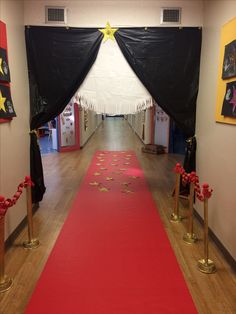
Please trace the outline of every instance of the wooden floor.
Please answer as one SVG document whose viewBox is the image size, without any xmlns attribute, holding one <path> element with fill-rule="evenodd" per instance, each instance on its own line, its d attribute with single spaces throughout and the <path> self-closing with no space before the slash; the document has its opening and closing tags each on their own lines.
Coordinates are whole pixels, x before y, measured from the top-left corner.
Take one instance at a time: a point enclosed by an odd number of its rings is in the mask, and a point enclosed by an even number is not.
<svg viewBox="0 0 236 314">
<path fill-rule="evenodd" d="M 174 155 L 154 155 L 141 153 L 142 144 L 124 119 L 117 118 L 107 118 L 82 150 L 76 152 L 51 154 L 43 157 L 45 176 L 45 182 L 47 189 L 44 199 L 34 216 L 35 232 L 41 243 L 40 247 L 32 251 L 23 250 L 21 243 L 28 237 L 26 228 L 22 231 L 6 253 L 6 273 L 14 279 L 14 285 L 8 292 L 0 294 L 0 314 L 22 314 L 27 304 L 47 259 L 67 216 L 71 204 L 89 165 L 95 150 L 134 150 L 144 170 L 149 186 L 154 198 L 165 229 L 167 233 L 199 313 L 205 314 L 210 313 L 216 314 L 231 313 L 236 313 L 236 277 L 216 247 L 210 241 L 210 257 L 215 261 L 218 271 L 214 274 L 208 275 L 200 273 L 197 269 L 196 264 L 198 259 L 203 257 L 202 227 L 195 221 L 195 230 L 201 240 L 192 246 L 184 243 L 181 238 L 186 229 L 187 221 L 179 224 L 170 223 L 169 219 L 173 202 L 171 195 L 174 184 L 174 175 L 172 171 L 176 161 L 182 161 L 182 156 Z M 186 205 L 181 207 L 182 214 L 186 215 Z M 57 314 L 44 312 L 43 314 Z"/>
</svg>

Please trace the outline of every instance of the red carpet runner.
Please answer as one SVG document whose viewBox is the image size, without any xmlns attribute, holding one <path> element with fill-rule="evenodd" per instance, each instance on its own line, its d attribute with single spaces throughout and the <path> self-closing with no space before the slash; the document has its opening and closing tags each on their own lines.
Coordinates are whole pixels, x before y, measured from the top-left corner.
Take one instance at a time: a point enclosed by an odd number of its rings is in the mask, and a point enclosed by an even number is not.
<svg viewBox="0 0 236 314">
<path fill-rule="evenodd" d="M 127 314 L 197 313 L 183 277 L 155 207 L 155 204 L 149 191 L 138 162 L 133 152 L 97 152 L 80 189 L 68 218 L 65 223 L 34 292 L 27 309 L 25 313 L 56 314 Z"/>
</svg>

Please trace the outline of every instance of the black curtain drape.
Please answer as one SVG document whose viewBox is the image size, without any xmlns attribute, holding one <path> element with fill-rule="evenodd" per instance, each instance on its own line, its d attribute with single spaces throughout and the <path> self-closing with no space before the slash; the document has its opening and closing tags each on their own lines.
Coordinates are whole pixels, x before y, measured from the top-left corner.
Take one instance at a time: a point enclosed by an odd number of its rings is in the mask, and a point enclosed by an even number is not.
<svg viewBox="0 0 236 314">
<path fill-rule="evenodd" d="M 158 28 L 152 27 L 150 28 L 124 28 L 120 29 L 115 33 L 115 37 L 122 52 L 130 65 L 140 80 L 150 93 L 160 107 L 170 116 L 189 138 L 186 148 L 186 153 L 184 163 L 186 171 L 192 172 L 195 168 L 196 137 L 194 137 L 195 129 L 196 102 L 198 91 L 200 61 L 201 43 L 201 38 L 202 34 L 201 29 L 189 27 L 179 28 Z"/>
<path fill-rule="evenodd" d="M 30 86 L 31 120 L 31 130 L 35 129 L 59 115 L 63 110 L 75 93 L 85 78 L 96 58 L 104 34 L 93 28 L 72 28 L 50 27 L 30 26 L 25 29 L 26 44 Z M 33 202 L 38 202 L 42 200 L 45 190 L 41 157 L 35 132 L 31 132 L 31 177 L 35 185 L 32 191 Z"/>
<path fill-rule="evenodd" d="M 190 137 L 194 135 L 195 129 L 196 97 L 197 99 L 199 76 L 201 41 L 201 29 L 188 27 L 184 28 L 171 28 L 173 27 L 163 28 L 152 27 L 150 28 L 124 28 L 120 29 L 115 33 L 115 37 L 122 52 L 130 65 L 138 77 L 150 93 L 157 103 L 177 124 L 184 132 L 186 136 Z"/>
</svg>

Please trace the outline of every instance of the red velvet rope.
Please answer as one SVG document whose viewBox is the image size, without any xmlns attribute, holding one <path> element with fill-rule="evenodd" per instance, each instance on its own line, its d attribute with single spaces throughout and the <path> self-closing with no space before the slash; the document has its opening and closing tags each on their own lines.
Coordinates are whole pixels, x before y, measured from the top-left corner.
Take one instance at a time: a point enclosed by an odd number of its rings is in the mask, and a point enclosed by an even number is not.
<svg viewBox="0 0 236 314">
<path fill-rule="evenodd" d="M 175 166 L 174 171 L 175 173 L 180 174 L 181 174 L 183 184 L 192 183 L 190 182 L 194 183 L 194 188 L 196 195 L 197 198 L 201 201 L 203 201 L 210 198 L 212 194 L 213 190 L 208 187 L 210 186 L 206 183 L 203 183 L 201 188 L 199 182 L 199 178 L 196 174 L 196 172 L 186 173 L 184 169 L 179 162 Z"/>
<path fill-rule="evenodd" d="M 11 199 L 10 198 L 6 199 L 2 196 L 0 194 L 0 217 L 5 215 L 9 207 L 11 207 L 16 204 L 17 201 L 21 195 L 24 187 L 25 189 L 27 186 L 31 186 L 32 187 L 34 185 L 32 181 L 31 180 L 30 176 L 26 176 L 23 182 L 18 185 L 16 193 L 15 193 Z"/>
</svg>

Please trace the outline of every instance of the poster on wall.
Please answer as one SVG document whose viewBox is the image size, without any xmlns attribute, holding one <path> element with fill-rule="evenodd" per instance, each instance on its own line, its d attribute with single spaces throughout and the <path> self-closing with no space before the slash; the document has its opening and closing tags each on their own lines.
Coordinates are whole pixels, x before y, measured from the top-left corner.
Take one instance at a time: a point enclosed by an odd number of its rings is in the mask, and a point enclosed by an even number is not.
<svg viewBox="0 0 236 314">
<path fill-rule="evenodd" d="M 227 83 L 226 86 L 226 90 L 223 103 L 222 110 L 221 114 L 224 116 L 232 117 L 236 118 L 236 81 L 232 81 L 234 82 Z"/>
<path fill-rule="evenodd" d="M 16 117 L 15 111 L 14 110 L 10 92 L 10 88 L 11 87 L 0 84 L 0 119 L 7 119 L 9 118 Z"/>
<path fill-rule="evenodd" d="M 236 77 L 236 39 L 225 46 L 224 56 L 222 72 L 222 79 L 227 79 L 232 77 Z"/>
<path fill-rule="evenodd" d="M 10 73 L 8 64 L 7 59 L 7 54 L 6 49 L 0 47 L 0 81 L 3 82 L 10 82 Z"/>
<path fill-rule="evenodd" d="M 170 120 L 169 116 L 165 113 L 161 107 L 156 104 L 156 117 L 155 130 L 154 143 L 158 145 L 161 145 L 165 147 L 165 151 L 168 152 L 169 150 L 169 140 L 170 134 L 169 136 L 170 126 Z"/>
<path fill-rule="evenodd" d="M 10 71 L 9 71 L 7 55 L 8 55 L 7 50 L 7 43 L 6 24 L 1 21 L 0 22 L 0 123 L 11 122 L 12 118 L 16 116 L 12 101 L 10 87 Z"/>
<path fill-rule="evenodd" d="M 72 146 L 76 144 L 75 131 L 75 118 L 74 107 L 72 102 L 70 102 L 66 107 L 60 116 L 61 130 L 61 146 L 63 147 L 67 147 Z"/>
<path fill-rule="evenodd" d="M 217 87 L 216 110 L 216 122 L 231 124 L 236 124 L 236 17 L 229 21 L 229 22 L 222 26 L 221 34 L 220 47 L 220 56 L 218 70 L 218 83 Z"/>
</svg>

